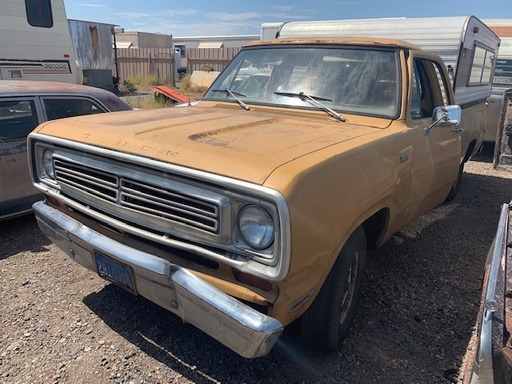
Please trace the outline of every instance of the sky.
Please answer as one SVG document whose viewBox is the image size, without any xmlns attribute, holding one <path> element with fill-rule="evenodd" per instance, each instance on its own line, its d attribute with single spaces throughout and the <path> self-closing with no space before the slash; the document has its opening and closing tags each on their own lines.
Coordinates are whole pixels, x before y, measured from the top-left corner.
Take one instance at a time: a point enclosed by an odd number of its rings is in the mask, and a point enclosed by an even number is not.
<svg viewBox="0 0 512 384">
<path fill-rule="evenodd" d="M 81 20 L 114 24 L 126 30 L 166 34 L 177 37 L 239 35 L 259 35 L 261 23 L 268 22 L 372 18 L 399 17 L 429 17 L 474 15 L 481 19 L 495 19 L 508 18 L 512 20 L 512 0 L 354 0 L 297 0 L 293 1 L 265 0 L 254 1 L 200 0 L 175 1 L 155 0 L 64 0 L 68 18 Z"/>
</svg>

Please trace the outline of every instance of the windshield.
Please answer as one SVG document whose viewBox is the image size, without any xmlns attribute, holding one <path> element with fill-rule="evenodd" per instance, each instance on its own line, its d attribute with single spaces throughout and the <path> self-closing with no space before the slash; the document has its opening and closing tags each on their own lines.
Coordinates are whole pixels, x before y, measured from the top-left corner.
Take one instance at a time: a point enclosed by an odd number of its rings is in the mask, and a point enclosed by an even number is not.
<svg viewBox="0 0 512 384">
<path fill-rule="evenodd" d="M 276 46 L 244 49 L 238 54 L 212 85 L 203 98 L 205 100 L 219 100 L 236 103 L 254 104 L 311 109 L 329 109 L 340 112 L 388 117 L 396 117 L 398 113 L 400 92 L 398 54 L 393 50 L 386 50 L 335 46 L 335 47 Z M 312 98 L 319 101 L 325 108 L 310 102 Z M 303 93 L 309 97 L 289 97 Z"/>
</svg>

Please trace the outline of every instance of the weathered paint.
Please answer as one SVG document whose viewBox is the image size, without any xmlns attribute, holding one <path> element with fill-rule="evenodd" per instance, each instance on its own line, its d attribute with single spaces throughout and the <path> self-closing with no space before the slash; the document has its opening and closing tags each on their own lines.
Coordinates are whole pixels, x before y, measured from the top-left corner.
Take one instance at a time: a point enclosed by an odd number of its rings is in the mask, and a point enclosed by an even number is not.
<svg viewBox="0 0 512 384">
<path fill-rule="evenodd" d="M 270 173 L 282 164 L 304 155 L 347 140 L 377 132 L 389 124 L 389 120 L 382 120 L 374 127 L 350 123 L 341 125 L 328 120 L 323 113 L 314 112 L 304 119 L 291 116 L 277 117 L 274 113 L 253 111 L 250 115 L 240 108 L 216 108 L 201 106 L 172 109 L 140 111 L 99 117 L 89 116 L 68 121 L 52 122 L 40 128 L 39 132 L 92 145 L 119 149 L 125 152 L 160 160 L 256 183 L 263 183 Z"/>
<path fill-rule="evenodd" d="M 202 101 L 196 106 L 163 110 L 140 111 L 72 119 L 46 123 L 37 129 L 38 133 L 111 150 L 157 160 L 166 163 L 264 186 L 279 192 L 286 201 L 291 223 L 291 251 L 289 272 L 283 280 L 272 282 L 277 287 L 270 293 L 243 285 L 217 284 L 220 289 L 229 290 L 231 295 L 246 299 L 251 296 L 245 289 L 249 288 L 255 292 L 254 301 L 261 304 L 262 298 L 271 304 L 268 313 L 284 324 L 288 324 L 303 313 L 319 291 L 340 250 L 352 232 L 374 214 L 384 212 L 387 220 L 374 245 L 379 246 L 395 232 L 415 218 L 444 201 L 457 176 L 462 155 L 461 134 L 445 126 L 435 127 L 427 136 L 422 129 L 432 123 L 431 118 L 413 119 L 408 112 L 409 88 L 412 83 L 412 59 L 416 57 L 440 62 L 437 56 L 421 52 L 411 44 L 383 39 L 333 39 L 296 39 L 254 43 L 249 46 L 296 44 L 346 44 L 401 48 L 409 54 L 400 53 L 402 84 L 400 116 L 395 120 L 358 115 L 344 114 L 346 123 L 331 119 L 322 111 L 252 105 L 249 112 L 235 103 Z M 207 272 L 217 279 L 233 280 L 230 268 Z M 449 104 L 454 104 L 453 91 L 448 87 L 446 96 Z"/>
<path fill-rule="evenodd" d="M 68 19 L 74 49 L 78 60 L 83 70 L 108 70 L 112 71 L 113 65 L 112 32 L 114 25 L 102 23 Z"/>
</svg>

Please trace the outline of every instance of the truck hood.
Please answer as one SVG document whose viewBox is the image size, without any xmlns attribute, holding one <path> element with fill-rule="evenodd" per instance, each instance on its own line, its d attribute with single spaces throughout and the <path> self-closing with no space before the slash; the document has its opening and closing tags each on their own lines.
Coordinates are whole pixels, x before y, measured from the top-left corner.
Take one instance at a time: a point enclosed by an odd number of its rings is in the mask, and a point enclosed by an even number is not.
<svg viewBox="0 0 512 384">
<path fill-rule="evenodd" d="M 374 125 L 358 125 L 330 120 L 323 112 L 286 113 L 282 110 L 275 110 L 271 113 L 263 110 L 246 111 L 240 108 L 207 106 L 199 106 L 119 112 L 57 120 L 45 123 L 35 130 L 39 133 L 154 159 L 199 170 L 260 184 L 279 166 L 326 147 L 372 133 L 389 125 L 390 121 L 383 119 L 369 119 Z"/>
</svg>

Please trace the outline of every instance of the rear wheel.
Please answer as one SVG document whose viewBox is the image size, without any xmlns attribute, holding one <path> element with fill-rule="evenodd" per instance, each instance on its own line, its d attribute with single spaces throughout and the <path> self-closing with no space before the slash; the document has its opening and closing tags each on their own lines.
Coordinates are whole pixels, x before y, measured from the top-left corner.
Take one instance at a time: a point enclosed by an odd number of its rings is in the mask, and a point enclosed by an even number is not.
<svg viewBox="0 0 512 384">
<path fill-rule="evenodd" d="M 339 348 L 343 340 L 348 334 L 355 312 L 362 281 L 366 256 L 366 236 L 364 231 L 360 226 L 350 237 L 340 253 L 316 299 L 300 319 L 300 333 L 305 344 L 321 351 L 331 352 Z"/>
</svg>

